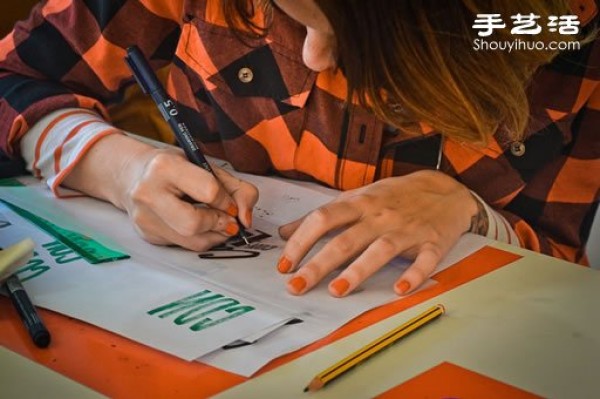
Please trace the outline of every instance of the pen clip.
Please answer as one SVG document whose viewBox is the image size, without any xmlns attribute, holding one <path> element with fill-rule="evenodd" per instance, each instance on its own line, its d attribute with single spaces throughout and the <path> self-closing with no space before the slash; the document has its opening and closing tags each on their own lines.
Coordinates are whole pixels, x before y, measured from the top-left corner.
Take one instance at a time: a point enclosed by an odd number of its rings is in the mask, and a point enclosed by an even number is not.
<svg viewBox="0 0 600 399">
<path fill-rule="evenodd" d="M 136 80 L 142 89 L 144 94 L 154 95 L 154 92 L 159 91 L 162 93 L 161 86 L 148 61 L 142 51 L 135 45 L 128 47 L 125 59 Z"/>
</svg>

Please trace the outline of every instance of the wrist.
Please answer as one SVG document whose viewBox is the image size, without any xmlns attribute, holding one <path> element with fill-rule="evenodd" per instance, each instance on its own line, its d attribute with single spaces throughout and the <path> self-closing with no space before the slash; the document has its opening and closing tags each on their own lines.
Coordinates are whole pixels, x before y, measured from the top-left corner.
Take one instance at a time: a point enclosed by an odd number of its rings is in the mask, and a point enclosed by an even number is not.
<svg viewBox="0 0 600 399">
<path fill-rule="evenodd" d="M 500 212 L 495 210 L 491 207 L 481 198 L 474 192 L 471 191 L 471 195 L 477 202 L 478 211 L 472 218 L 470 232 L 513 245 L 520 246 L 520 241 L 514 229 L 508 221 Z"/>
<path fill-rule="evenodd" d="M 470 226 L 468 232 L 484 236 L 486 236 L 489 230 L 489 217 L 484 205 L 481 199 L 472 192 L 471 193 L 471 197 L 475 202 L 476 206 L 476 210 L 474 214 L 472 214 L 471 219 Z"/>
<path fill-rule="evenodd" d="M 152 152 L 155 148 L 122 134 L 112 134 L 97 141 L 87 152 L 64 179 L 62 185 L 83 192 L 94 197 L 108 201 L 120 209 L 125 209 L 127 194 L 130 185 L 140 168 L 139 163 L 143 162 L 144 154 Z"/>
</svg>

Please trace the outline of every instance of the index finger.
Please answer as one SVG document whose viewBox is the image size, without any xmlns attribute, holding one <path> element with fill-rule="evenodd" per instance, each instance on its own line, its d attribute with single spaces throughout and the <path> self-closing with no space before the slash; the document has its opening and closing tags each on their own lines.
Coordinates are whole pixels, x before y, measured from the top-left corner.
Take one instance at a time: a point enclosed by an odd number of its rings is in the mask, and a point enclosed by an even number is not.
<svg viewBox="0 0 600 399">
<path fill-rule="evenodd" d="M 251 227 L 252 221 L 252 210 L 258 200 L 259 194 L 258 189 L 252 184 L 239 178 L 220 168 L 214 168 L 214 171 L 219 181 L 232 198 L 239 208 L 239 220 L 247 227 Z"/>
<path fill-rule="evenodd" d="M 317 209 L 308 214 L 288 239 L 283 251 L 277 267 L 280 272 L 286 273 L 296 269 L 301 261 L 314 245 L 324 236 L 329 232 L 349 224 L 355 221 L 360 217 L 360 213 L 356 209 L 346 202 L 332 202 Z"/>
<path fill-rule="evenodd" d="M 214 174 L 190 162 L 185 162 L 181 167 L 172 169 L 170 177 L 173 184 L 181 193 L 186 194 L 193 199 L 208 205 L 213 208 L 221 210 L 235 217 L 238 213 L 238 209 L 235 202 Z"/>
</svg>

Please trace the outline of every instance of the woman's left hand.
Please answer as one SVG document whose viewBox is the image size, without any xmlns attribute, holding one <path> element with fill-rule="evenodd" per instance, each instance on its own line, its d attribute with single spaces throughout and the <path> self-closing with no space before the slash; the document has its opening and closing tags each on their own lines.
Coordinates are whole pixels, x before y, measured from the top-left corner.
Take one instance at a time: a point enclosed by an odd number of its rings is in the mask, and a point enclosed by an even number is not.
<svg viewBox="0 0 600 399">
<path fill-rule="evenodd" d="M 405 176 L 386 178 L 369 185 L 343 193 L 333 201 L 313 211 L 303 218 L 281 227 L 279 233 L 287 242 L 278 265 L 278 270 L 283 273 L 294 271 L 318 240 L 330 232 L 339 229 L 339 233 L 317 253 L 300 267 L 286 285 L 290 293 L 300 295 L 308 291 L 330 273 L 343 264 L 351 263 L 329 285 L 330 294 L 339 298 L 350 293 L 364 281 L 396 256 L 401 255 L 414 261 L 394 284 L 394 290 L 401 295 L 413 290 L 423 283 L 461 236 L 469 230 L 472 218 L 478 211 L 477 202 L 466 187 L 449 176 L 437 171 L 420 171 Z"/>
</svg>

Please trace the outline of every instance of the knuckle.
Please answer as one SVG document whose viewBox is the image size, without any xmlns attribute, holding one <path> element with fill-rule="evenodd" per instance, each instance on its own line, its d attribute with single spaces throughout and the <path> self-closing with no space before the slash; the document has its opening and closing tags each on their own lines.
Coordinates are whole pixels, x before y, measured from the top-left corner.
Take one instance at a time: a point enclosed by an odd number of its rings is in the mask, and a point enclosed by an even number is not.
<svg viewBox="0 0 600 399">
<path fill-rule="evenodd" d="M 422 246 L 424 247 L 423 248 L 427 250 L 433 256 L 437 258 L 441 258 L 442 254 L 442 250 L 438 244 L 437 245 L 438 240 L 434 240 L 436 241 L 431 241 Z"/>
<path fill-rule="evenodd" d="M 146 173 L 152 175 L 157 174 L 155 173 L 160 173 L 171 166 L 173 162 L 173 155 L 163 152 L 158 152 L 149 160 L 146 169 Z"/>
<path fill-rule="evenodd" d="M 145 213 L 141 212 L 133 212 L 130 216 L 130 218 L 138 235 L 144 240 L 152 244 L 157 245 L 163 245 L 167 242 L 164 238 L 151 232 L 148 219 Z"/>
<path fill-rule="evenodd" d="M 380 209 L 380 216 L 385 219 L 388 220 L 392 220 L 393 218 L 397 218 L 399 214 L 398 210 L 392 207 L 388 206 L 385 206 Z"/>
<path fill-rule="evenodd" d="M 355 266 L 350 267 L 344 271 L 344 277 L 345 277 L 347 281 L 354 281 L 356 285 L 357 284 L 364 281 L 368 276 L 368 273 L 364 268 L 357 265 L 353 265 Z"/>
<path fill-rule="evenodd" d="M 428 235 L 429 239 L 428 240 L 427 247 L 436 252 L 438 252 L 438 243 L 440 243 L 441 242 L 443 238 L 443 234 L 438 230 L 433 228 L 428 229 L 430 230 Z"/>
<path fill-rule="evenodd" d="M 220 187 L 216 180 L 212 179 L 208 184 L 206 184 L 204 188 L 205 202 L 211 203 L 217 200 L 219 196 L 220 192 Z"/>
<path fill-rule="evenodd" d="M 396 221 L 393 223 L 399 223 L 399 217 L 398 212 L 396 209 L 389 207 L 381 207 L 375 211 L 372 215 L 375 218 L 380 222 L 389 225 L 392 221 Z"/>
<path fill-rule="evenodd" d="M 352 202 L 362 209 L 366 208 L 371 207 L 372 204 L 377 198 L 373 195 L 369 193 L 362 192 L 362 193 L 355 195 L 350 198 L 350 202 Z"/>
<path fill-rule="evenodd" d="M 285 252 L 287 252 L 295 254 L 302 248 L 302 244 L 300 240 L 298 240 L 298 238 L 293 235 L 287 240 L 285 248 Z"/>
<path fill-rule="evenodd" d="M 160 237 L 147 231 L 143 228 L 136 226 L 135 230 L 142 239 L 152 244 L 156 245 L 160 245 L 164 244 L 164 240 Z"/>
<path fill-rule="evenodd" d="M 402 225 L 404 229 L 411 231 L 416 231 L 421 230 L 422 232 L 422 224 L 419 218 L 418 219 L 415 215 L 407 214 L 409 215 L 404 215 L 402 219 Z"/>
<path fill-rule="evenodd" d="M 320 280 L 324 274 L 321 266 L 313 261 L 311 260 L 310 262 L 302 266 L 301 271 L 302 274 L 308 282 L 309 281 L 316 282 Z"/>
<path fill-rule="evenodd" d="M 139 204 L 151 204 L 152 202 L 153 196 L 150 191 L 146 189 L 144 184 L 139 183 L 134 185 L 130 191 L 129 196 L 134 203 Z"/>
<path fill-rule="evenodd" d="M 177 233 L 185 237 L 189 237 L 193 236 L 198 232 L 199 228 L 199 221 L 195 218 L 187 218 L 182 222 L 176 228 Z"/>
<path fill-rule="evenodd" d="M 138 186 L 138 188 L 131 190 L 129 194 L 129 197 L 134 204 L 143 205 L 148 205 L 152 203 L 152 196 L 148 194 L 146 190 L 140 189 Z"/>
<path fill-rule="evenodd" d="M 331 218 L 331 214 L 330 210 L 326 207 L 319 207 L 310 213 L 307 218 L 310 222 L 315 223 L 319 225 L 323 225 L 328 223 Z"/>
<path fill-rule="evenodd" d="M 391 257 L 395 255 L 398 251 L 397 246 L 395 242 L 391 237 L 387 236 L 382 236 L 377 239 L 377 249 L 380 254 Z"/>
<path fill-rule="evenodd" d="M 331 248 L 338 253 L 350 255 L 354 253 L 354 240 L 349 237 L 343 236 L 337 236 L 331 243 Z"/>
<path fill-rule="evenodd" d="M 258 200 L 259 196 L 259 191 L 257 187 L 251 184 L 247 184 L 248 188 L 249 195 L 251 199 L 254 203 Z"/>
<path fill-rule="evenodd" d="M 135 210 L 130 214 L 130 218 L 132 222 L 137 228 L 139 230 L 140 234 L 143 234 L 145 229 L 144 229 L 146 217 L 145 217 L 144 213 L 137 210 Z"/>
<path fill-rule="evenodd" d="M 429 274 L 430 273 L 425 270 L 424 270 L 421 268 L 412 268 L 412 270 L 411 271 L 415 280 L 419 282 L 419 283 L 424 281 L 428 278 Z"/>
<path fill-rule="evenodd" d="M 429 256 L 429 258 L 437 259 L 441 259 L 443 255 L 443 251 L 439 244 L 439 240 L 431 240 L 426 242 L 421 245 L 421 252 L 427 252 Z"/>
</svg>

